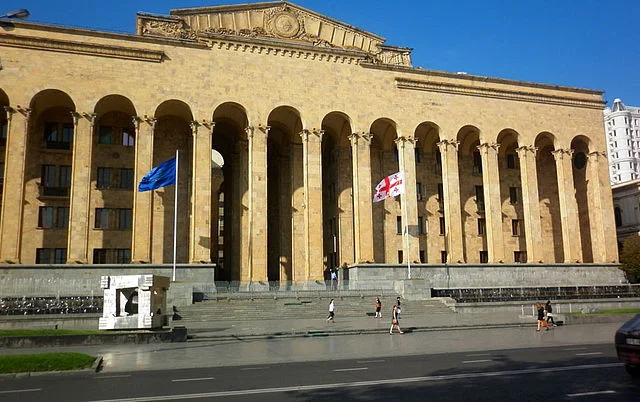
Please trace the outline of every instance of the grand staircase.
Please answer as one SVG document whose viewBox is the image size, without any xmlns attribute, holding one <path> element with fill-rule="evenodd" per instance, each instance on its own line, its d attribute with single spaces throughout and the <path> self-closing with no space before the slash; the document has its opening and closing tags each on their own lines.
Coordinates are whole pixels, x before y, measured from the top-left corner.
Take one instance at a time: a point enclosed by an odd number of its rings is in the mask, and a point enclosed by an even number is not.
<svg viewBox="0 0 640 402">
<path fill-rule="evenodd" d="M 336 317 L 359 317 L 374 316 L 375 295 L 320 295 L 308 296 L 300 295 L 287 297 L 277 296 L 270 297 L 266 295 L 249 297 L 231 293 L 227 295 L 218 294 L 215 300 L 206 300 L 178 309 L 177 313 L 180 317 L 181 321 L 180 325 L 189 326 L 189 323 L 205 322 L 219 320 L 260 320 L 283 319 L 307 319 L 326 317 L 330 300 L 334 299 Z M 441 299 L 417 300 L 402 300 L 402 316 L 442 314 L 454 314 L 453 310 L 446 305 Z M 392 307 L 395 302 L 395 297 L 382 297 L 382 316 L 390 318 Z"/>
</svg>

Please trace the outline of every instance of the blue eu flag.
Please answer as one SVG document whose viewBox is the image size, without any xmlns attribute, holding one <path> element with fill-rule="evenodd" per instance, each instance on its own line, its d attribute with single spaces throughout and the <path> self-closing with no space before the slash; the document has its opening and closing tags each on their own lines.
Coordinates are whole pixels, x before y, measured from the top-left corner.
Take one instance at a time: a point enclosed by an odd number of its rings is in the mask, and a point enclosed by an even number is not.
<svg viewBox="0 0 640 402">
<path fill-rule="evenodd" d="M 160 164 L 149 171 L 142 179 L 137 190 L 140 192 L 149 191 L 177 183 L 176 182 L 176 158 L 173 158 Z"/>
</svg>

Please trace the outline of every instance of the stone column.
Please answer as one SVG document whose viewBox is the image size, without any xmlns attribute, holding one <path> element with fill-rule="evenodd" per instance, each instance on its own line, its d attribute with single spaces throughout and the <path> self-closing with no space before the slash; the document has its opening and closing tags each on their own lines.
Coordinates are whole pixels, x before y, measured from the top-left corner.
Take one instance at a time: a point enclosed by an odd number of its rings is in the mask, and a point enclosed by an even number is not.
<svg viewBox="0 0 640 402">
<path fill-rule="evenodd" d="M 91 113 L 80 113 L 72 112 L 74 123 L 73 154 L 72 159 L 72 175 L 70 197 L 67 262 L 69 264 L 75 263 L 84 264 L 88 263 L 88 237 L 90 225 L 89 218 L 90 214 L 91 170 L 92 165 L 93 133 L 96 115 Z"/>
<path fill-rule="evenodd" d="M 614 209 L 611 189 L 608 184 L 609 180 L 608 163 L 607 157 L 605 152 L 593 152 L 588 155 L 588 182 L 589 184 L 588 195 L 591 237 L 594 263 L 618 262 L 618 256 L 617 237 L 616 235 L 615 220 L 613 214 Z"/>
<path fill-rule="evenodd" d="M 355 262 L 360 263 L 368 261 L 374 262 L 373 243 L 372 187 L 371 178 L 371 152 L 370 150 L 372 135 L 367 133 L 354 133 L 348 137 L 351 141 L 352 157 L 352 182 L 353 204 L 354 243 L 355 247 L 354 254 Z"/>
<path fill-rule="evenodd" d="M 211 210 L 212 200 L 211 195 L 212 179 L 212 131 L 216 123 L 204 120 L 200 122 L 194 121 L 191 124 L 193 140 L 192 164 L 193 168 L 192 175 L 191 215 L 190 254 L 190 263 L 211 263 Z"/>
<path fill-rule="evenodd" d="M 465 262 L 464 256 L 460 194 L 459 168 L 458 165 L 458 151 L 459 141 L 444 140 L 437 143 L 441 153 L 442 163 L 442 172 L 444 204 L 445 226 L 446 235 L 445 242 L 447 249 L 447 262 L 452 263 Z"/>
<path fill-rule="evenodd" d="M 248 270 L 241 270 L 241 281 L 248 283 L 250 289 L 255 288 L 254 282 L 267 282 L 267 213 L 267 137 L 270 127 L 259 125 L 257 130 L 249 130 L 249 173 L 249 240 L 250 244 L 249 251 L 249 261 Z"/>
<path fill-rule="evenodd" d="M 558 189 L 561 217 L 563 246 L 565 263 L 582 262 L 582 257 L 580 227 L 578 219 L 578 211 L 573 178 L 572 163 L 573 150 L 569 149 L 560 149 L 552 152 L 556 162 Z"/>
<path fill-rule="evenodd" d="M 135 180 L 132 237 L 132 259 L 134 263 L 148 263 L 152 262 L 151 250 L 152 242 L 152 201 L 153 191 L 139 192 L 137 188 L 142 179 L 153 167 L 153 154 L 154 132 L 157 119 L 146 116 L 140 117 L 134 117 L 133 120 L 136 131 L 135 152 L 134 173 Z"/>
<path fill-rule="evenodd" d="M 419 240 L 417 230 L 418 213 L 417 202 L 416 179 L 415 145 L 417 140 L 413 138 L 400 137 L 394 141 L 398 149 L 400 171 L 404 173 L 405 191 L 401 196 L 402 220 L 403 226 L 408 225 L 409 232 L 408 239 L 402 240 L 406 248 L 403 254 L 412 262 L 420 262 L 419 251 Z"/>
<path fill-rule="evenodd" d="M 233 211 L 233 216 L 238 218 L 237 223 L 232 225 L 233 232 L 233 251 L 232 255 L 240 257 L 239 261 L 231 260 L 231 266 L 225 269 L 231 270 L 231 275 L 236 274 L 236 278 L 242 278 L 242 272 L 247 270 L 250 265 L 250 247 L 251 243 L 248 234 L 250 233 L 249 224 L 249 207 L 251 195 L 249 189 L 249 153 L 248 140 L 244 140 L 237 143 L 235 156 L 231 162 L 234 181 L 238 183 L 233 190 L 234 197 L 232 207 Z M 249 126 L 244 129 L 248 138 L 253 135 L 254 128 Z M 216 260 L 219 258 L 215 255 Z"/>
<path fill-rule="evenodd" d="M 30 109 L 19 106 L 13 107 L 5 106 L 8 120 L 5 165 L 2 201 L 2 211 L 0 217 L 0 262 L 16 264 L 25 263 L 20 258 L 24 197 L 24 183 L 26 163 L 26 152 L 29 128 Z M 32 263 L 36 261 L 28 261 Z"/>
<path fill-rule="evenodd" d="M 322 144 L 323 130 L 312 129 L 314 130 L 303 130 L 300 134 L 303 145 L 303 178 L 304 186 L 305 256 L 305 282 L 316 281 L 323 281 L 323 199 L 322 176 Z"/>
<path fill-rule="evenodd" d="M 524 146 L 516 149 L 519 157 L 522 191 L 525 238 L 527 250 L 527 263 L 539 262 L 543 262 L 542 242 L 541 233 L 540 206 L 536 165 L 536 156 L 537 148 Z"/>
<path fill-rule="evenodd" d="M 483 184 L 485 211 L 488 258 L 488 263 L 503 263 L 505 258 L 504 251 L 504 242 L 501 199 L 500 194 L 500 184 L 498 160 L 498 154 L 499 144 L 491 144 L 485 143 L 478 146 L 481 155 L 483 168 Z"/>
</svg>

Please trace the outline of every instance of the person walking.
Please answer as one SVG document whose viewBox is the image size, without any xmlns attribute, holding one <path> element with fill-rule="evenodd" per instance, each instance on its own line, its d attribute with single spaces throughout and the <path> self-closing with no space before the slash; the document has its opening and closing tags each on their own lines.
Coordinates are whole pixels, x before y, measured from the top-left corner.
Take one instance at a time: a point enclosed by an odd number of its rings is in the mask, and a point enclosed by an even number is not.
<svg viewBox="0 0 640 402">
<path fill-rule="evenodd" d="M 378 296 L 376 299 L 375 306 L 375 318 L 381 318 L 381 309 L 382 305 L 380 300 Z"/>
<path fill-rule="evenodd" d="M 399 317 L 398 310 L 399 310 L 397 305 L 393 305 L 392 316 L 392 324 L 390 328 L 390 336 L 391 334 L 392 336 L 394 327 L 397 328 L 398 332 L 401 334 L 405 333 L 401 330 L 399 323 Z"/>
<path fill-rule="evenodd" d="M 332 270 L 331 273 L 331 290 L 337 290 L 337 275 L 336 270 Z"/>
<path fill-rule="evenodd" d="M 544 308 L 546 312 L 547 316 L 546 320 L 547 324 L 552 323 L 550 324 L 554 327 L 558 326 L 555 323 L 554 319 L 552 306 L 550 300 L 548 300 L 545 305 Z"/>
<path fill-rule="evenodd" d="M 548 327 L 544 318 L 544 308 L 541 303 L 536 303 L 537 315 L 537 327 L 536 331 L 540 331 L 541 326 L 542 327 L 547 327 L 548 331 Z"/>
<path fill-rule="evenodd" d="M 327 319 L 327 321 L 329 321 L 333 322 L 334 320 L 334 312 L 335 308 L 334 303 L 334 299 L 331 299 L 329 306 L 329 313 Z"/>
<path fill-rule="evenodd" d="M 397 310 L 398 319 L 400 318 L 401 314 L 401 303 L 400 296 L 398 296 L 396 300 L 396 304 Z"/>
</svg>

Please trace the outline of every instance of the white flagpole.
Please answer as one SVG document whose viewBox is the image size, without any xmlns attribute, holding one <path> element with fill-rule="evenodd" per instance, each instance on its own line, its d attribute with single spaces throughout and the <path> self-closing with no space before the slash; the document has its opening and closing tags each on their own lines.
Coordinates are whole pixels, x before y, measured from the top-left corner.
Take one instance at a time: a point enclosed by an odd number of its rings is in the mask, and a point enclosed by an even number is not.
<svg viewBox="0 0 640 402">
<path fill-rule="evenodd" d="M 176 281 L 176 255 L 177 247 L 176 243 L 177 241 L 177 220 L 178 198 L 178 179 L 179 157 L 179 153 L 177 149 L 176 152 L 175 177 L 174 205 L 174 214 L 173 237 L 173 256 L 172 277 L 172 281 Z"/>
</svg>

